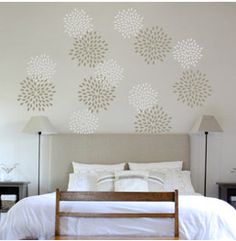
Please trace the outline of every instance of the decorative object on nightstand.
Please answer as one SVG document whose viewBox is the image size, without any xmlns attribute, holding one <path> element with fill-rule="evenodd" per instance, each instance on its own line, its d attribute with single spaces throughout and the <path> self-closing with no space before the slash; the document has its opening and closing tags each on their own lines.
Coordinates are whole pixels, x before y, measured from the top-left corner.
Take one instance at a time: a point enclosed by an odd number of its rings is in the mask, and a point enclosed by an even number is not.
<svg viewBox="0 0 236 241">
<path fill-rule="evenodd" d="M 49 120 L 46 116 L 33 116 L 35 117 L 31 117 L 31 118 L 26 125 L 23 130 L 24 133 L 33 134 L 38 134 L 38 167 L 37 165 L 38 171 L 38 196 L 40 193 L 40 164 L 41 144 L 41 135 L 44 134 L 51 134 L 56 133 L 54 128 Z"/>
<path fill-rule="evenodd" d="M 31 182 L 23 182 L 25 181 L 20 182 L 16 182 L 10 181 L 12 182 L 2 181 L 4 182 L 0 182 L 0 212 L 7 212 L 10 207 L 12 206 L 18 201 L 28 196 L 28 184 Z"/>
<path fill-rule="evenodd" d="M 207 150 L 208 152 L 208 145 L 207 147 L 208 141 L 208 133 L 211 132 L 223 132 L 223 130 L 219 124 L 216 119 L 213 115 L 203 115 L 197 120 L 192 129 L 191 132 L 195 133 L 200 132 L 204 132 L 205 134 L 205 162 L 204 181 L 204 196 L 206 196 L 206 191 L 207 191 L 206 187 L 207 179 L 207 159 L 208 155 Z"/>
<path fill-rule="evenodd" d="M 219 198 L 227 202 L 233 206 L 235 209 L 236 207 L 236 183 L 232 183 L 218 182 L 218 191 L 219 189 L 218 196 Z"/>
<path fill-rule="evenodd" d="M 11 181 L 14 177 L 11 175 L 14 170 L 17 166 L 18 165 L 19 165 L 18 163 L 14 163 L 14 164 L 10 166 L 11 165 L 7 165 L 3 163 L 0 163 L 1 170 L 4 172 L 3 176 L 0 177 L 0 181 Z"/>
</svg>

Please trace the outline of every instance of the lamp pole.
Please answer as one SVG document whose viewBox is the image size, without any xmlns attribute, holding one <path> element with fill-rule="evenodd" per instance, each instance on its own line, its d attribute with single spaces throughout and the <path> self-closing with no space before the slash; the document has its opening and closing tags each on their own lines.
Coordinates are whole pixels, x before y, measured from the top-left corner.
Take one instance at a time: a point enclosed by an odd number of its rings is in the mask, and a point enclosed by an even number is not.
<svg viewBox="0 0 236 241">
<path fill-rule="evenodd" d="M 204 183 L 204 196 L 206 196 L 207 188 L 207 172 L 208 146 L 208 134 L 210 133 L 219 132 L 223 132 L 223 130 L 221 126 L 219 124 L 216 119 L 213 115 L 203 115 L 196 121 L 191 131 L 196 133 L 200 132 L 205 134 L 205 164 Z"/>
<path fill-rule="evenodd" d="M 41 170 L 40 166 L 41 158 L 41 135 L 43 134 L 48 135 L 46 134 L 51 134 L 56 133 L 54 128 L 47 117 L 45 116 L 32 116 L 25 126 L 23 130 L 24 133 L 33 134 L 37 134 L 38 138 L 38 148 L 37 152 L 38 158 L 37 164 L 38 184 L 38 195 L 40 195 L 40 174 Z"/>
<path fill-rule="evenodd" d="M 206 190 L 207 176 L 207 151 L 208 145 L 207 147 L 208 141 L 208 131 L 205 131 L 205 168 L 204 183 L 204 196 L 206 196 Z"/>
<path fill-rule="evenodd" d="M 40 130 L 38 133 L 38 195 L 40 195 L 40 154 L 41 140 L 41 136 L 42 132 Z"/>
</svg>

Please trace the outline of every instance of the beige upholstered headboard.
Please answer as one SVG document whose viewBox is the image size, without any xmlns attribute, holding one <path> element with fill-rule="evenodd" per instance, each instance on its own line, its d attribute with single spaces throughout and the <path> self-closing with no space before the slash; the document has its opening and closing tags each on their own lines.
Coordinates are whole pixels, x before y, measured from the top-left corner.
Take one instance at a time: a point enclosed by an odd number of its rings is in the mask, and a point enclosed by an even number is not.
<svg viewBox="0 0 236 241">
<path fill-rule="evenodd" d="M 95 134 L 87 135 L 65 134 L 59 134 L 49 136 L 49 152 L 50 174 L 50 188 L 53 192 L 57 187 L 64 190 L 67 188 L 69 172 L 72 172 L 72 161 L 76 161 L 84 163 L 111 164 L 123 162 L 156 162 L 182 160 L 184 163 L 184 168 L 185 170 L 190 168 L 189 157 L 190 159 L 189 136 L 186 134 L 170 134 L 150 135 L 128 134 Z"/>
</svg>

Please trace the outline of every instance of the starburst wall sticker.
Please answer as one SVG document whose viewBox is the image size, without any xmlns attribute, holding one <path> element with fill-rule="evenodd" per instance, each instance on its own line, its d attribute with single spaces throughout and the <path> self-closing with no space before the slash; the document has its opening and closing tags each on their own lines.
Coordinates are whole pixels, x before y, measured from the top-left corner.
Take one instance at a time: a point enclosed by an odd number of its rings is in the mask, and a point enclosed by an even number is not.
<svg viewBox="0 0 236 241">
<path fill-rule="evenodd" d="M 192 108 L 196 106 L 202 106 L 205 102 L 208 97 L 212 95 L 212 89 L 209 80 L 207 79 L 205 74 L 203 74 L 199 71 L 187 70 L 189 71 L 184 71 L 182 76 L 179 81 L 175 83 L 173 87 L 174 89 L 174 93 L 176 93 L 178 97 L 177 96 L 177 100 L 188 105 L 188 106 Z"/>
<path fill-rule="evenodd" d="M 148 64 L 155 64 L 159 62 L 163 62 L 169 52 L 170 52 L 171 48 L 171 39 L 164 31 L 161 27 L 155 26 L 151 28 L 145 28 L 144 30 L 140 30 L 137 36 L 136 35 L 135 48 L 135 52 L 144 58 L 145 62 Z"/>
<path fill-rule="evenodd" d="M 90 134 L 94 133 L 98 126 L 98 117 L 91 113 L 90 111 L 86 110 L 81 110 L 74 112 L 70 118 L 69 123 L 69 127 L 74 133 L 83 134 Z"/>
<path fill-rule="evenodd" d="M 121 81 L 124 77 L 123 72 L 124 74 L 124 68 L 119 65 L 118 65 L 116 61 L 112 59 L 109 60 L 107 60 L 102 63 L 98 64 L 95 68 L 95 76 L 104 76 L 107 83 L 109 85 L 117 87 L 120 80 Z"/>
<path fill-rule="evenodd" d="M 158 99 L 157 98 L 158 94 L 159 93 L 152 89 L 152 88 L 150 84 L 146 83 L 142 84 L 140 84 L 136 86 L 135 86 L 129 91 L 129 95 L 128 100 L 129 98 L 129 103 L 135 107 L 138 111 L 140 110 L 144 110 L 148 108 L 150 108 L 157 103 Z"/>
<path fill-rule="evenodd" d="M 40 79 L 34 79 L 27 77 L 25 77 L 27 78 L 20 83 L 21 87 L 20 92 L 22 93 L 18 95 L 18 99 L 17 99 L 20 103 L 20 105 L 26 105 L 28 111 L 32 110 L 33 111 L 37 110 L 39 111 L 43 111 L 47 108 L 52 106 L 53 96 L 55 92 L 55 86 L 50 82 L 46 80 Z"/>
<path fill-rule="evenodd" d="M 56 64 L 51 60 L 49 56 L 45 54 L 40 54 L 42 55 L 36 56 L 31 58 L 30 62 L 28 62 L 27 71 L 27 76 L 24 80 L 20 82 L 21 87 L 20 92 L 17 99 L 20 103 L 20 105 L 25 105 L 28 111 L 45 111 L 45 109 L 51 107 L 53 101 L 53 97 L 55 93 L 55 85 L 51 81 L 51 79 L 55 73 L 55 68 Z"/>
<path fill-rule="evenodd" d="M 69 13 L 65 15 L 64 20 L 64 24 L 65 32 L 68 33 L 69 36 L 75 38 L 79 38 L 83 36 L 87 32 L 89 32 L 93 30 L 93 24 L 91 23 L 92 19 L 83 9 L 77 10 L 79 9 L 74 9 Z"/>
<path fill-rule="evenodd" d="M 141 110 L 136 114 L 135 119 L 134 126 L 135 124 L 135 130 L 137 133 L 146 134 L 152 134 L 165 133 L 170 131 L 171 129 L 170 123 L 171 121 L 171 117 L 162 109 L 164 108 L 157 106 L 159 105 L 155 105 L 149 109 Z"/>
<path fill-rule="evenodd" d="M 85 78 L 79 86 L 78 97 L 79 97 L 79 101 L 85 104 L 91 112 L 97 112 L 97 113 L 102 110 L 107 110 L 108 107 L 115 97 L 114 93 L 116 88 L 114 86 L 108 85 L 105 77 L 103 76 L 98 76 L 94 77 L 91 77 L 87 79 Z"/>
<path fill-rule="evenodd" d="M 27 76 L 33 80 L 42 79 L 50 80 L 52 78 L 56 71 L 55 72 L 56 63 L 53 62 L 48 55 L 44 54 L 41 54 L 41 55 L 30 58 L 32 59 L 28 62 L 27 71 Z"/>
<path fill-rule="evenodd" d="M 114 25 L 114 29 L 120 33 L 122 34 L 123 38 L 130 38 L 136 36 L 143 26 L 143 17 L 139 14 L 138 13 L 136 9 L 128 8 L 130 9 L 124 9 L 118 12 L 119 13 L 115 16 Z"/>
<path fill-rule="evenodd" d="M 174 46 L 173 52 L 173 56 L 175 60 L 180 63 L 183 68 L 187 68 L 188 69 L 191 67 L 195 67 L 202 57 L 202 50 L 203 48 L 198 45 L 196 41 L 196 40 L 191 39 L 187 39 L 185 40 L 179 41 L 176 46 Z"/>
<path fill-rule="evenodd" d="M 75 38 L 74 42 L 73 47 L 70 51 L 69 55 L 73 56 L 72 57 L 72 60 L 76 60 L 79 66 L 87 66 L 92 67 L 94 68 L 97 64 L 102 63 L 103 63 L 105 56 L 106 53 L 108 49 L 108 45 L 101 37 L 98 33 L 94 31 L 92 32 L 86 32 L 83 36 L 79 38 Z"/>
</svg>

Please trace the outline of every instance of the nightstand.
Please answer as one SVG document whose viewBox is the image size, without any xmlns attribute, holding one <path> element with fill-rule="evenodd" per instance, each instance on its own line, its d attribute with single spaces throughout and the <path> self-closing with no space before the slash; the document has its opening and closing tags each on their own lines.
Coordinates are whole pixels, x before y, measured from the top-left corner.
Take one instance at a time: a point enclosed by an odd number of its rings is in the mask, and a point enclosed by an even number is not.
<svg viewBox="0 0 236 241">
<path fill-rule="evenodd" d="M 224 183 L 218 182 L 220 183 L 217 183 L 219 188 L 219 192 L 218 194 L 220 199 L 221 199 L 227 202 L 236 208 L 236 183 Z"/>
<path fill-rule="evenodd" d="M 1 181 L 0 184 L 0 195 L 5 194 L 15 194 L 16 196 L 16 202 L 28 196 L 28 184 L 31 182 L 27 182 L 7 181 Z M 1 202 L 0 204 L 0 213 L 1 211 Z"/>
</svg>

